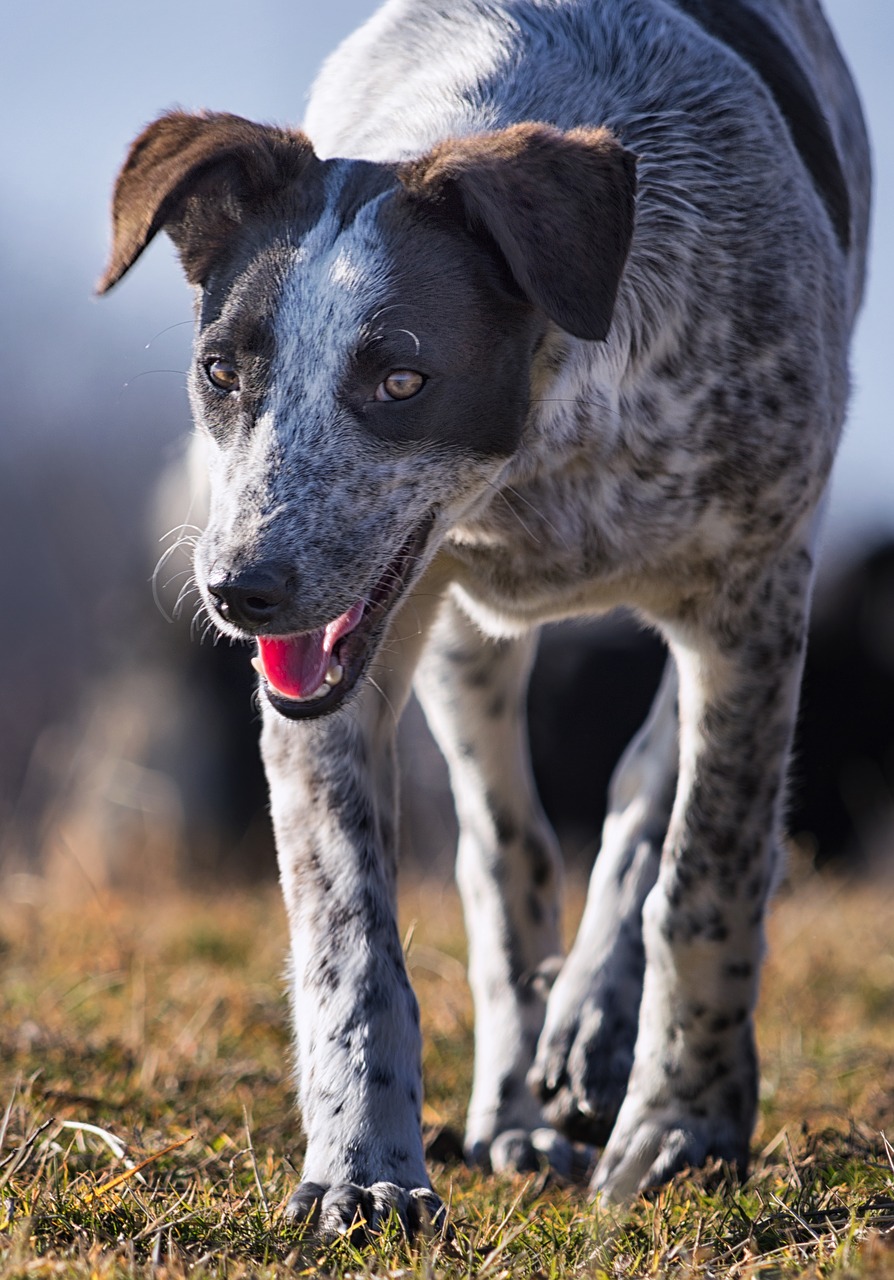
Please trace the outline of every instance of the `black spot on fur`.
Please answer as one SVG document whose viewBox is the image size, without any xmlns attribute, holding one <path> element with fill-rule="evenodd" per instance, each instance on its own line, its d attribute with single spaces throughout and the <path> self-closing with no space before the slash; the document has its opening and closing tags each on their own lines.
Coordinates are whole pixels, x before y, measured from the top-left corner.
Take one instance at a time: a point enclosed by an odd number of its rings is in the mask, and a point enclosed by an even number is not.
<svg viewBox="0 0 894 1280">
<path fill-rule="evenodd" d="M 505 1104 L 517 1096 L 519 1089 L 519 1081 L 513 1076 L 506 1076 L 500 1082 L 498 1092 L 498 1098 L 501 1105 Z"/>
<path fill-rule="evenodd" d="M 492 796 L 487 796 L 487 806 L 492 816 L 496 835 L 499 844 L 508 845 L 518 837 L 518 827 L 514 820 L 496 798 Z"/>
<path fill-rule="evenodd" d="M 699 1061 L 705 1063 L 714 1061 L 720 1053 L 720 1044 L 716 1041 L 707 1041 L 695 1045 L 693 1048 L 694 1057 Z"/>
<path fill-rule="evenodd" d="M 504 694 L 500 693 L 495 695 L 486 708 L 486 714 L 489 718 L 494 719 L 500 718 L 505 712 L 506 708 L 506 699 Z"/>
<path fill-rule="evenodd" d="M 531 875 L 534 885 L 539 888 L 544 886 L 549 880 L 552 874 L 551 860 L 547 849 L 542 839 L 535 833 L 527 831 L 522 838 L 522 848 L 531 865 Z"/>
<path fill-rule="evenodd" d="M 340 984 L 340 976 L 334 964 L 331 960 L 327 959 L 320 962 L 314 976 L 315 978 L 315 985 L 330 991 L 336 991 Z"/>
</svg>

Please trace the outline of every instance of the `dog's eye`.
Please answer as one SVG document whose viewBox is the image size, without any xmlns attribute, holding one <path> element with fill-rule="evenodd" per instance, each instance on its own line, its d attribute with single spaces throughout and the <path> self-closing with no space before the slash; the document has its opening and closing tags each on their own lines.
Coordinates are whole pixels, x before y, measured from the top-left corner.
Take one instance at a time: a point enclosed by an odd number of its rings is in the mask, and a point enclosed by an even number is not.
<svg viewBox="0 0 894 1280">
<path fill-rule="evenodd" d="M 232 362 L 218 358 L 208 361 L 205 365 L 205 370 L 209 380 L 216 389 L 228 392 L 234 392 L 240 390 L 240 379 L 237 371 Z"/>
<path fill-rule="evenodd" d="M 427 380 L 420 373 L 409 370 L 394 370 L 376 387 L 375 396 L 376 401 L 405 400 L 417 395 Z"/>
</svg>

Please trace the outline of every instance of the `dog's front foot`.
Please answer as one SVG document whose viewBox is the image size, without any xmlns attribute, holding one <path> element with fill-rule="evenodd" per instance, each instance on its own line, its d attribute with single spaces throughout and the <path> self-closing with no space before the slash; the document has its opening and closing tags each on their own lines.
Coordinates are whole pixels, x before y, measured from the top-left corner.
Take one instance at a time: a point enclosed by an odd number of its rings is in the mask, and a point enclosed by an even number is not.
<svg viewBox="0 0 894 1280">
<path fill-rule="evenodd" d="M 410 1239 L 440 1230 L 444 1224 L 445 1207 L 439 1197 L 428 1187 L 408 1189 L 391 1182 L 381 1181 L 368 1186 L 346 1183 L 326 1187 L 314 1182 L 301 1182 L 291 1197 L 285 1213 L 297 1226 L 305 1224 L 316 1235 L 325 1240 L 331 1240 L 340 1235 L 375 1234 L 395 1214 Z"/>
<path fill-rule="evenodd" d="M 623 1203 L 639 1193 L 664 1184 L 684 1169 L 701 1167 L 711 1158 L 722 1160 L 743 1176 L 747 1167 L 749 1135 L 728 1118 L 708 1117 L 681 1109 L 667 1107 L 645 1108 L 625 1116 L 626 1103 L 614 1132 L 593 1174 L 591 1189 L 609 1201 Z"/>
<path fill-rule="evenodd" d="M 663 1184 L 685 1168 L 700 1168 L 710 1159 L 722 1161 L 743 1176 L 747 1168 L 749 1144 L 757 1101 L 757 1068 L 752 1022 L 744 1002 L 733 1009 L 677 1002 L 679 1017 L 662 1022 L 661 1013 L 675 1004 L 668 998 L 656 1001 L 662 993 L 657 979 L 651 988 L 647 982 L 642 1011 L 643 1019 L 628 1089 L 613 1130 L 592 1179 L 592 1190 L 621 1203 L 638 1193 Z"/>
<path fill-rule="evenodd" d="M 504 1130 L 487 1142 L 481 1140 L 466 1145 L 467 1163 L 501 1174 L 526 1173 L 550 1171 L 567 1181 L 582 1182 L 588 1178 L 594 1162 L 593 1148 L 574 1144 L 550 1127 L 541 1126 L 533 1129 L 513 1128 Z"/>
</svg>

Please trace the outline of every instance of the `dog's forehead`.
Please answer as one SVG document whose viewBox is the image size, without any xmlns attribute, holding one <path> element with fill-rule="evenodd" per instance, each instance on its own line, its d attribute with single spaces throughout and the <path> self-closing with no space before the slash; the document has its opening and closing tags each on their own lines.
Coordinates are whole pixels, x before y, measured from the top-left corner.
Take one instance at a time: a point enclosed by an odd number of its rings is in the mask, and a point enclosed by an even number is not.
<svg viewBox="0 0 894 1280">
<path fill-rule="evenodd" d="M 381 215 L 382 206 L 392 199 L 397 185 L 393 173 L 381 166 L 352 161 L 328 161 L 312 203 L 305 198 L 274 220 L 264 219 L 245 227 L 238 257 L 225 276 L 214 284 L 203 304 L 202 328 L 222 329 L 240 345 L 240 335 L 265 332 L 272 341 L 281 370 L 298 365 L 305 369 L 309 361 L 327 366 L 357 344 L 383 305 L 397 274 L 399 248 Z"/>
<path fill-rule="evenodd" d="M 377 211 L 384 196 L 378 195 L 355 211 L 346 223 L 339 185 L 333 181 L 330 197 L 320 218 L 293 247 L 280 257 L 281 284 L 271 321 L 276 352 L 275 372 L 282 383 L 293 381 L 289 375 L 298 372 L 307 392 L 332 390 L 346 361 L 357 347 L 384 302 L 393 273 L 392 256 L 382 234 Z"/>
<path fill-rule="evenodd" d="M 352 331 L 366 339 L 405 324 L 420 325 L 439 345 L 461 343 L 463 335 L 494 322 L 506 286 L 494 253 L 478 243 L 462 222 L 437 207 L 412 200 L 394 176 L 385 188 L 374 188 L 365 202 L 358 199 L 366 169 L 391 171 L 385 166 L 342 160 L 330 175 L 327 203 L 317 223 L 306 231 L 292 258 L 282 295 L 282 304 L 298 321 L 311 319 L 316 328 L 326 327 L 335 339 Z"/>
<path fill-rule="evenodd" d="M 289 267 L 284 277 L 280 303 L 281 308 L 292 313 L 296 319 L 337 330 L 344 324 L 359 321 L 381 297 L 392 273 L 392 255 L 382 233 L 378 211 L 385 196 L 379 194 L 356 210 L 347 223 L 339 200 L 340 188 L 336 186 L 320 218 L 306 233 L 290 255 Z"/>
<path fill-rule="evenodd" d="M 214 287 L 218 302 L 209 305 L 202 348 L 206 358 L 220 348 L 264 360 L 257 391 L 277 420 L 318 419 L 336 413 L 342 391 L 362 367 L 382 377 L 392 368 L 417 368 L 460 379 L 466 392 L 495 351 L 505 366 L 507 355 L 527 358 L 529 307 L 509 298 L 494 254 L 477 243 L 459 219 L 410 197 L 391 166 L 346 160 L 326 161 L 316 190 L 301 194 L 290 210 L 284 201 L 275 218 L 261 216 L 245 229 L 240 262 L 229 278 Z"/>
</svg>

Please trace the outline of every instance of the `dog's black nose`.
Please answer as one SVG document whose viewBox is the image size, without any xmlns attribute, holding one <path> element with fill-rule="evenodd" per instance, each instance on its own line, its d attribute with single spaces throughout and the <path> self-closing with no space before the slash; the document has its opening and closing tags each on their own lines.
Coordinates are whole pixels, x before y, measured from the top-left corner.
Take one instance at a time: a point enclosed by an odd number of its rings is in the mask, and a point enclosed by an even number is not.
<svg viewBox="0 0 894 1280">
<path fill-rule="evenodd" d="M 268 564 L 233 573 L 215 575 L 209 580 L 207 589 L 217 613 L 231 624 L 253 631 L 273 621 L 278 610 L 289 595 L 289 572 L 286 566 Z"/>
</svg>

